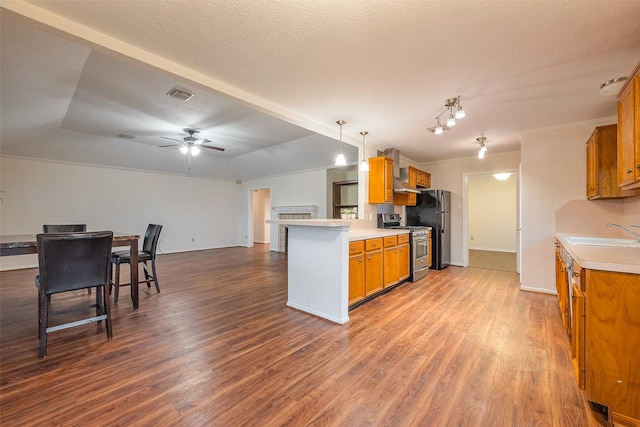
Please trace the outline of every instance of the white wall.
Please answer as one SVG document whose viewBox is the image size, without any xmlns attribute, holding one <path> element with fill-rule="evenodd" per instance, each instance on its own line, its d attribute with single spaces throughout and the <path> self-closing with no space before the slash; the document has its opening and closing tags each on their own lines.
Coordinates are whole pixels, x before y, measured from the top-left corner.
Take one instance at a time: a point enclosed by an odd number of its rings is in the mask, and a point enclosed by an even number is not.
<svg viewBox="0 0 640 427">
<path fill-rule="evenodd" d="M 499 181 L 492 175 L 484 175 L 472 176 L 468 178 L 467 192 L 468 196 L 468 227 L 469 249 L 509 252 L 516 252 L 517 178 L 515 173 L 505 180 Z"/>
<path fill-rule="evenodd" d="M 633 217 L 638 218 L 637 212 L 640 205 L 637 201 L 619 200 L 586 201 L 586 163 L 585 144 L 595 126 L 616 122 L 614 117 L 555 129 L 543 130 L 526 134 L 521 136 L 522 168 L 521 186 L 522 206 L 522 256 L 521 285 L 524 289 L 555 293 L 554 234 L 560 232 L 605 235 L 616 232 L 606 226 L 606 222 L 626 223 Z"/>
<path fill-rule="evenodd" d="M 246 244 L 241 238 L 246 228 L 232 213 L 242 211 L 244 204 L 244 194 L 241 186 L 233 182 L 75 164 L 2 157 L 0 161 L 0 186 L 3 202 L 0 206 L 0 234 L 37 234 L 45 223 L 87 223 L 89 231 L 105 229 L 143 235 L 149 222 L 163 224 L 158 251 L 162 253 L 242 245 Z M 36 255 L 0 257 L 0 270 L 38 266 Z"/>
<path fill-rule="evenodd" d="M 270 188 L 271 204 L 271 219 L 275 219 L 273 211 L 273 207 L 286 206 L 313 205 L 318 205 L 318 218 L 327 218 L 327 208 L 326 204 L 327 196 L 327 174 L 326 170 L 315 170 L 251 181 L 242 184 L 244 188 L 250 191 L 255 189 Z M 271 225 L 270 232 L 271 236 L 270 243 L 270 249 L 277 252 L 277 225 Z M 244 218 L 245 224 L 247 220 L 248 208 L 246 204 L 243 211 L 238 211 L 240 218 Z"/>
<path fill-rule="evenodd" d="M 431 163 L 419 164 L 418 168 L 431 174 L 431 188 L 451 191 L 452 201 L 451 226 L 451 257 L 453 265 L 463 265 L 463 207 L 464 175 L 472 173 L 491 173 L 500 171 L 517 169 L 520 162 L 520 151 L 514 152 L 492 154 L 490 146 L 485 159 L 479 159 L 475 157 L 464 158 Z"/>
</svg>

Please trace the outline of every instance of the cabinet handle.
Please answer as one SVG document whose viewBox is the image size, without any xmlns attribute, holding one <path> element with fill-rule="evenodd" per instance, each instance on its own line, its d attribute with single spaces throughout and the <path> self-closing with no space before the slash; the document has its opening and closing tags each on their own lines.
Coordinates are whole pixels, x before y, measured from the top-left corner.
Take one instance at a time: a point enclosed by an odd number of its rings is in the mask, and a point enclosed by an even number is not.
<svg viewBox="0 0 640 427">
<path fill-rule="evenodd" d="M 633 172 L 632 169 L 628 169 L 627 172 L 629 174 Z"/>
<path fill-rule="evenodd" d="M 579 274 L 575 272 L 572 274 L 572 277 L 579 277 Z"/>
<path fill-rule="evenodd" d="M 636 168 L 640 170 L 640 164 L 638 164 L 637 163 Z"/>
</svg>

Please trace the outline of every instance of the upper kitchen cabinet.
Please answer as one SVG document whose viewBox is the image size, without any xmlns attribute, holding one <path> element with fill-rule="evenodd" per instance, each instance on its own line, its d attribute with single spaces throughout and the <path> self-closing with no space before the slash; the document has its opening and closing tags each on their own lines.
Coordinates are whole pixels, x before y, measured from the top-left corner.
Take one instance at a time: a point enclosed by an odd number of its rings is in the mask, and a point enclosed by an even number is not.
<svg viewBox="0 0 640 427">
<path fill-rule="evenodd" d="M 595 199 L 614 198 L 620 198 L 640 195 L 640 190 L 623 190 L 618 186 L 617 175 L 617 125 L 613 124 L 596 128 L 587 142 L 586 146 L 587 166 L 587 198 L 591 200 Z"/>
<path fill-rule="evenodd" d="M 640 63 L 638 63 L 632 75 L 623 88 L 619 96 L 618 101 L 617 165 L 618 173 L 618 185 L 624 190 L 640 188 Z"/>
<path fill-rule="evenodd" d="M 421 188 L 429 188 L 430 186 L 431 177 L 429 173 L 420 170 L 411 166 L 400 169 L 400 181 L 401 187 L 394 190 L 394 204 L 406 206 L 415 206 L 417 201 L 417 194 Z"/>
<path fill-rule="evenodd" d="M 372 204 L 393 203 L 393 160 L 384 156 L 379 157 L 371 158 L 368 159 L 369 165 L 369 186 L 368 203 Z"/>
</svg>

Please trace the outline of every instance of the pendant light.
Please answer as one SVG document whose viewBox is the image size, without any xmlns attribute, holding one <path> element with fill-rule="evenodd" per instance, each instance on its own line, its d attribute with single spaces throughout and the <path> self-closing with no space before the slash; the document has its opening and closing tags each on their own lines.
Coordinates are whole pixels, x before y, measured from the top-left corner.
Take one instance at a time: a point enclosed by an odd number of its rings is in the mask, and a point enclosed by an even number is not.
<svg viewBox="0 0 640 427">
<path fill-rule="evenodd" d="M 342 126 L 347 122 L 343 120 L 339 120 L 335 122 L 340 126 L 340 151 L 337 157 L 336 156 L 335 166 L 345 166 L 346 164 L 346 160 L 344 155 L 342 152 Z"/>
<path fill-rule="evenodd" d="M 479 159 L 483 159 L 487 150 L 487 149 L 486 145 L 485 147 L 486 137 L 482 136 L 478 138 L 475 138 L 480 145 L 480 148 L 478 152 L 478 157 Z"/>
<path fill-rule="evenodd" d="M 366 131 L 361 131 L 360 133 L 363 137 L 362 153 L 363 157 L 362 161 L 360 163 L 359 167 L 359 171 L 365 172 L 369 171 L 369 167 L 368 163 L 366 159 L 365 148 L 365 136 L 369 133 Z"/>
<path fill-rule="evenodd" d="M 466 116 L 465 110 L 461 106 L 460 96 L 458 95 L 457 97 L 446 99 L 444 105 L 444 110 L 436 116 L 436 125 L 430 128 L 426 128 L 437 135 L 443 134 L 445 130 L 450 130 L 457 124 L 457 120 L 465 118 Z M 446 113 L 450 114 L 446 121 L 446 127 L 441 124 L 439 118 Z"/>
</svg>

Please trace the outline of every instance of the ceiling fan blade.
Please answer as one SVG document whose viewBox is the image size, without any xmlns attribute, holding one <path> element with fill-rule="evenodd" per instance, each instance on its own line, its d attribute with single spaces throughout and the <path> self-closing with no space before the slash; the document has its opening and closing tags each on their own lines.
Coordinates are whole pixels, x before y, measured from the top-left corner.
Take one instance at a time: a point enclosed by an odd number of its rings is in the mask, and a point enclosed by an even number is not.
<svg viewBox="0 0 640 427">
<path fill-rule="evenodd" d="M 183 141 L 176 139 L 168 137 L 162 136 L 161 137 L 161 138 L 169 140 L 178 142 L 182 143 Z"/>
<path fill-rule="evenodd" d="M 160 148 L 177 147 L 181 145 L 176 144 L 171 144 L 173 145 L 169 145 L 157 146 Z"/>
<path fill-rule="evenodd" d="M 225 148 L 217 147 L 216 146 L 200 145 L 200 147 L 205 148 L 212 150 L 221 151 L 225 151 Z"/>
</svg>

